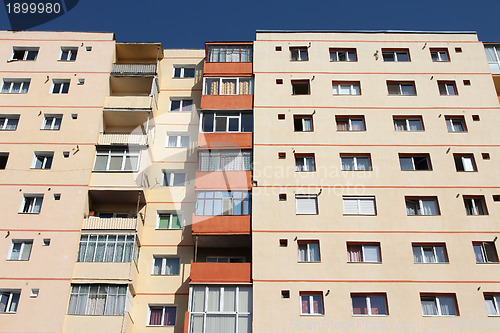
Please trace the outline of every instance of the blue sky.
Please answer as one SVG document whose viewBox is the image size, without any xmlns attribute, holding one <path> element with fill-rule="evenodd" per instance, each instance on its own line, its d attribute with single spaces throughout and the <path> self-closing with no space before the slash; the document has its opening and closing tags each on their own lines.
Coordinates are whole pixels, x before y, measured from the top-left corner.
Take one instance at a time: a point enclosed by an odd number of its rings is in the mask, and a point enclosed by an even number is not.
<svg viewBox="0 0 500 333">
<path fill-rule="evenodd" d="M 115 33 L 117 41 L 126 42 L 162 42 L 165 48 L 203 48 L 204 41 L 241 40 L 253 40 L 257 29 L 280 30 L 458 30 L 477 31 L 481 41 L 500 41 L 500 0 L 440 0 L 421 0 L 417 1 L 397 0 L 368 1 L 364 0 L 251 0 L 202 0 L 181 1 L 159 0 L 80 0 L 77 6 L 65 15 L 29 30 L 103 31 Z M 0 29 L 9 31 L 10 25 L 4 8 L 0 8 Z"/>
</svg>

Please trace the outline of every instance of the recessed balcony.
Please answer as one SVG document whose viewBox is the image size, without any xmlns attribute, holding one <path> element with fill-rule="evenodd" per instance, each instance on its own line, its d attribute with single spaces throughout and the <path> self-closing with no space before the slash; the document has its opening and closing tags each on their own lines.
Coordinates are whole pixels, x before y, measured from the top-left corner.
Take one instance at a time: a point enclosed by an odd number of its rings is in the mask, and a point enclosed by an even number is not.
<svg viewBox="0 0 500 333">
<path fill-rule="evenodd" d="M 124 134 L 108 134 L 100 133 L 98 141 L 98 145 L 132 145 L 147 146 L 147 136 L 142 134 L 134 134 L 130 133 Z"/>
<path fill-rule="evenodd" d="M 137 226 L 137 218 L 124 218 L 118 217 L 104 218 L 98 217 L 90 216 L 85 218 L 83 222 L 82 230 L 135 230 Z"/>
<path fill-rule="evenodd" d="M 157 73 L 157 68 L 156 64 L 152 63 L 153 64 L 147 63 L 116 63 L 112 65 L 111 75 L 114 76 L 155 76 Z"/>
</svg>

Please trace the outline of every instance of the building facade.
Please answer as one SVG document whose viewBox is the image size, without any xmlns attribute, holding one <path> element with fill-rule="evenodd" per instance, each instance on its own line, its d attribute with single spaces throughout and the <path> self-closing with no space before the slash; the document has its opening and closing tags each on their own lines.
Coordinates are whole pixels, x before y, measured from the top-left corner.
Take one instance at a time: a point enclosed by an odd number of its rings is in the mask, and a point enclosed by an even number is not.
<svg viewBox="0 0 500 333">
<path fill-rule="evenodd" d="M 376 330 L 419 332 L 466 330 L 496 333 L 500 326 L 500 291 L 496 217 L 500 212 L 500 182 L 495 173 L 500 148 L 494 125 L 499 117 L 499 45 L 479 42 L 474 32 L 412 32 L 258 31 L 255 42 L 207 42 L 204 50 L 163 49 L 161 43 L 118 43 L 111 33 L 33 32 L 1 32 L 0 148 L 0 183 L 6 215 L 0 225 L 0 250 L 5 254 L 0 269 L 0 332 L 128 332 L 225 333 L 321 331 L 369 332 Z"/>
</svg>

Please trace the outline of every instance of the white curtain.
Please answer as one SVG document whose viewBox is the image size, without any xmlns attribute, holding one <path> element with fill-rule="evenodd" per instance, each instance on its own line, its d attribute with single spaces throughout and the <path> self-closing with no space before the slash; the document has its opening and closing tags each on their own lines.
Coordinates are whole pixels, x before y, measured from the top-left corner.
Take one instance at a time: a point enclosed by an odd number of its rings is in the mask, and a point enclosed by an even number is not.
<svg viewBox="0 0 500 333">
<path fill-rule="evenodd" d="M 205 332 L 229 333 L 234 333 L 236 330 L 236 315 L 206 315 L 206 325 Z"/>
<path fill-rule="evenodd" d="M 437 204 L 435 200 L 422 200 L 423 214 L 424 215 L 438 215 L 438 211 Z"/>
<path fill-rule="evenodd" d="M 439 297 L 441 315 L 456 315 L 456 311 L 454 297 L 450 297 L 446 296 L 448 297 Z"/>
<path fill-rule="evenodd" d="M 218 287 L 209 287 L 208 290 L 208 311 L 215 312 L 219 311 L 220 307 L 220 288 Z"/>
<path fill-rule="evenodd" d="M 205 297 L 205 288 L 204 286 L 200 287 L 197 286 L 193 287 L 193 298 L 190 312 L 202 312 L 204 311 Z"/>
<path fill-rule="evenodd" d="M 252 288 L 250 287 L 240 287 L 239 290 L 239 312 L 252 312 Z"/>
<path fill-rule="evenodd" d="M 300 244 L 298 245 L 299 257 L 299 262 L 306 262 L 307 260 L 306 251 L 307 253 L 307 244 Z"/>
<path fill-rule="evenodd" d="M 435 300 L 421 300 L 421 303 L 423 315 L 436 315 L 438 314 L 436 305 Z"/>
<path fill-rule="evenodd" d="M 223 311 L 229 312 L 233 312 L 236 311 L 236 302 L 235 304 L 236 298 L 236 287 L 224 287 L 224 307 Z"/>
<path fill-rule="evenodd" d="M 421 247 L 419 246 L 414 246 L 413 248 L 414 262 L 417 263 L 422 263 L 424 262 L 423 257 L 421 251 Z"/>
<path fill-rule="evenodd" d="M 343 157 L 341 158 L 342 166 L 342 170 L 354 170 L 354 158 L 352 157 Z"/>
<path fill-rule="evenodd" d="M 304 118 L 302 119 L 303 123 L 303 131 L 312 131 L 312 119 L 310 118 Z"/>
<path fill-rule="evenodd" d="M 309 248 L 309 256 L 310 261 L 317 262 L 319 262 L 320 258 L 319 257 L 319 247 L 317 243 L 310 243 L 308 244 Z"/>
</svg>

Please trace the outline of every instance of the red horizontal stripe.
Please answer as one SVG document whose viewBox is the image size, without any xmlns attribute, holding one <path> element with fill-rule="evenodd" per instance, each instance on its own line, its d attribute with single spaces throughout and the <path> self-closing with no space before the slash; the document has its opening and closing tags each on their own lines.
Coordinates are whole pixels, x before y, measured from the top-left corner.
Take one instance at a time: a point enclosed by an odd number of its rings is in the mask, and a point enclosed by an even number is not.
<svg viewBox="0 0 500 333">
<path fill-rule="evenodd" d="M 284 143 L 254 143 L 254 146 L 273 146 L 288 147 L 309 146 L 313 146 L 322 147 L 320 146 L 329 147 L 479 147 L 477 148 L 486 147 L 500 147 L 500 145 L 487 144 L 485 145 L 471 145 L 465 144 L 461 145 L 447 144 L 434 144 L 428 145 L 406 144 L 353 144 L 304 144 L 296 143 L 292 144 Z"/>
<path fill-rule="evenodd" d="M 22 277 L 16 278 L 0 277 L 0 280 L 28 280 L 39 281 L 50 280 L 67 281 L 71 281 L 71 278 L 20 278 Z"/>
<path fill-rule="evenodd" d="M 253 282 L 276 282 L 280 283 L 285 282 L 302 282 L 315 283 L 313 282 L 320 283 L 354 283 L 441 283 L 455 283 L 459 284 L 462 283 L 466 284 L 489 283 L 496 283 L 500 284 L 500 281 L 496 280 L 497 281 L 450 281 L 428 280 L 423 281 L 419 280 L 255 280 L 254 278 Z"/>
<path fill-rule="evenodd" d="M 80 229 L 76 230 L 72 230 L 56 229 L 14 229 L 10 228 L 12 229 L 0 229 L 0 231 L 9 231 L 14 232 L 12 231 L 21 232 L 61 232 L 76 233 L 80 233 L 81 231 Z"/>
<path fill-rule="evenodd" d="M 355 234 L 493 234 L 500 233 L 500 231 L 414 231 L 392 230 L 388 231 L 378 230 L 365 230 L 361 231 L 351 230 L 334 230 L 336 231 L 322 230 L 317 231 L 311 230 L 252 230 L 252 232 L 257 233 L 322 233 Z"/>
<path fill-rule="evenodd" d="M 461 75 L 487 75 L 491 76 L 491 72 L 475 72 L 477 73 L 472 72 L 468 73 L 464 72 L 463 73 L 451 72 L 446 73 L 446 72 L 441 73 L 437 72 L 392 72 L 394 73 L 388 72 L 351 72 L 353 71 L 345 72 L 340 72 L 314 71 L 310 72 L 306 71 L 281 71 L 279 72 L 254 72 L 254 74 L 310 74 L 317 75 L 321 74 L 332 75 L 332 74 L 339 75 L 365 75 L 369 74 L 378 75 L 454 75 L 452 76 Z"/>
<path fill-rule="evenodd" d="M 163 244 L 159 245 L 151 244 L 141 244 L 141 247 L 192 247 L 195 245 L 189 244 L 179 244 L 173 245 Z"/>
<path fill-rule="evenodd" d="M 188 293 L 136 293 L 137 296 L 187 296 L 190 294 Z"/>
<path fill-rule="evenodd" d="M 451 43 L 455 44 L 466 43 L 478 43 L 483 44 L 479 41 L 462 41 L 446 40 L 442 41 L 434 40 L 398 40 L 357 40 L 351 39 L 347 40 L 337 39 L 321 39 L 315 40 L 308 39 L 304 40 L 296 39 L 291 40 L 283 39 L 257 39 L 255 43 L 262 42 L 308 42 L 319 42 L 342 43 L 417 43 L 422 44 L 426 43 L 431 44 L 439 44 L 446 43 L 446 45 Z M 428 45 L 428 47 L 437 47 L 437 45 Z"/>
<path fill-rule="evenodd" d="M 406 188 L 415 189 L 499 189 L 500 186 L 418 186 L 404 185 L 400 186 L 384 185 L 330 185 L 332 186 L 324 185 L 260 185 L 255 187 L 268 188 L 353 188 L 357 189 L 362 188 L 387 189 L 408 189 Z"/>
<path fill-rule="evenodd" d="M 254 106 L 254 109 L 261 108 L 267 108 L 290 109 L 298 109 L 302 108 L 313 109 L 366 109 L 393 109 L 397 110 L 400 109 L 404 110 L 408 109 L 412 110 L 422 109 L 451 110 L 456 109 L 454 110 L 460 111 L 466 109 L 500 109 L 500 106 L 492 106 L 488 107 L 482 106 L 475 107 L 461 106 L 454 107 L 442 106 L 418 107 L 417 106 L 411 107 L 394 107 L 386 106 L 382 107 L 376 106 L 296 106 L 298 105 L 286 106 L 281 105 L 279 106 Z"/>
</svg>

